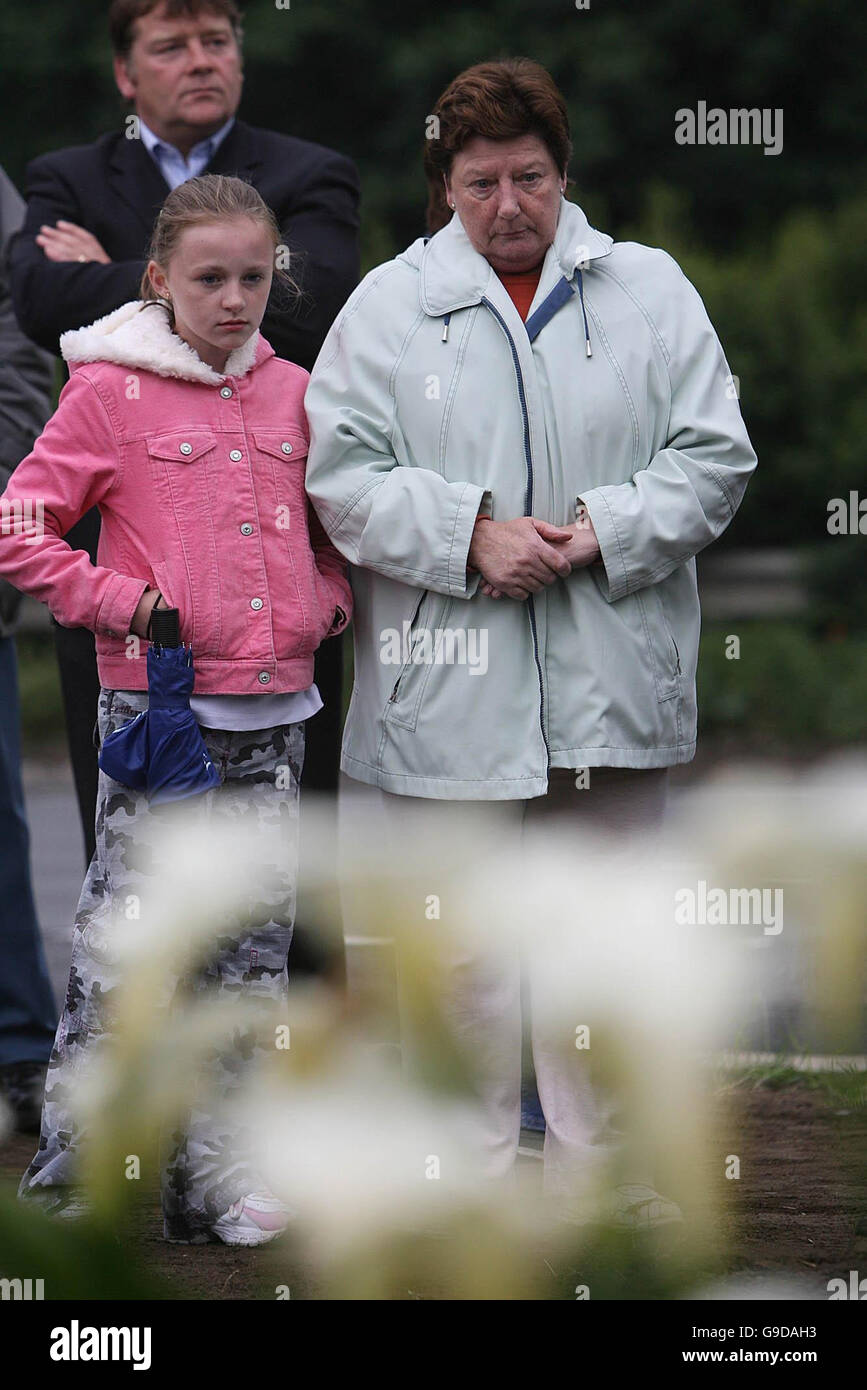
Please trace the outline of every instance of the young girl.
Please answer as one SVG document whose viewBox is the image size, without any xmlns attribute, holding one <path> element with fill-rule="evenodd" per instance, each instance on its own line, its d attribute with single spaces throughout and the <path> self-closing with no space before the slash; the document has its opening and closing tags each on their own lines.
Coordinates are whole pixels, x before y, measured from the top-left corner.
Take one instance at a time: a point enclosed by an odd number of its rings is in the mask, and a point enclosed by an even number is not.
<svg viewBox="0 0 867 1390">
<path fill-rule="evenodd" d="M 273 215 L 254 188 L 235 178 L 207 175 L 180 184 L 166 199 L 156 224 L 138 300 L 59 340 L 72 372 L 53 418 L 12 477 L 0 505 L 16 522 L 0 534 L 0 575 L 48 604 L 59 623 L 95 631 L 100 679 L 99 743 L 147 707 L 146 633 L 154 604 L 179 608 L 181 640 L 192 646 L 195 669 L 193 711 L 222 784 L 198 799 L 198 812 L 268 830 L 283 827 L 285 850 L 244 923 L 220 924 L 219 954 L 192 987 L 266 1000 L 285 1011 L 288 954 L 294 915 L 297 808 L 306 719 L 323 704 L 312 681 L 316 647 L 347 625 L 352 603 L 343 560 L 331 546 L 306 497 L 304 481 L 308 434 L 303 405 L 308 373 L 276 355 L 258 331 L 272 283 L 279 233 Z M 78 907 L 68 990 L 47 1075 L 38 1152 L 22 1180 L 20 1193 L 59 1215 L 81 1211 L 77 1155 L 83 1138 L 70 1105 L 70 1081 L 112 1030 L 112 992 L 120 981 L 112 945 L 113 909 L 145 886 L 152 816 L 147 798 L 100 773 L 95 848 Z M 171 1241 L 259 1244 L 276 1236 L 288 1214 L 257 1177 L 228 1126 L 191 1103 L 188 1120 L 171 1135 L 162 1167 L 164 1234 Z M 97 563 L 67 546 L 62 536 L 94 504 L 102 515 Z M 224 1095 L 239 1087 L 241 1047 L 213 1061 Z"/>
</svg>

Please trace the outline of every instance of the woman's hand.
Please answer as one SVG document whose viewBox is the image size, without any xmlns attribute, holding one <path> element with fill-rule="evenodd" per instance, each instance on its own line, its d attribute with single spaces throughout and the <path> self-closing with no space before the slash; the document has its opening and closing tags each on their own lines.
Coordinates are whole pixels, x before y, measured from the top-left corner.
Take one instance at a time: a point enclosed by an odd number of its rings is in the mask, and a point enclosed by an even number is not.
<svg viewBox="0 0 867 1390">
<path fill-rule="evenodd" d="M 561 528 L 531 517 L 521 517 L 504 522 L 481 518 L 476 521 L 468 557 L 469 564 L 481 573 L 487 590 L 521 600 L 571 572 L 571 565 L 562 548 L 571 537 L 571 528 Z"/>
<path fill-rule="evenodd" d="M 598 560 L 601 553 L 595 531 L 587 513 L 583 512 L 580 520 L 568 527 L 557 527 L 536 518 L 526 518 L 536 530 L 540 537 L 555 549 L 561 559 L 568 562 L 568 568 L 553 575 L 547 582 L 553 582 L 553 578 L 564 577 L 574 569 L 588 566 Z M 480 564 L 483 578 L 478 591 L 490 597 L 497 598 L 505 596 L 526 598 L 526 594 L 513 594 L 503 585 L 493 583 Z"/>
<path fill-rule="evenodd" d="M 149 588 L 144 592 L 137 607 L 130 626 L 130 632 L 144 639 L 148 638 L 148 626 L 152 610 L 156 606 L 164 608 L 168 607 L 159 590 Z"/>
<path fill-rule="evenodd" d="M 557 547 L 569 561 L 572 569 L 584 567 L 596 561 L 601 553 L 597 537 L 588 514 L 584 510 L 577 522 L 566 528 L 570 533 L 570 539 Z"/>
</svg>

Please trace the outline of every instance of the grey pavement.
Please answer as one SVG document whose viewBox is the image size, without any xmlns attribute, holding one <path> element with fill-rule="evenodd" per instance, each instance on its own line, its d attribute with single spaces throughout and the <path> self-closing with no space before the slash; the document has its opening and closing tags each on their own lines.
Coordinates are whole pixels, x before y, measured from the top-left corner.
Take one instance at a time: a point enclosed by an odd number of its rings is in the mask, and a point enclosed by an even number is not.
<svg viewBox="0 0 867 1390">
<path fill-rule="evenodd" d="M 65 995 L 70 961 L 73 921 L 85 872 L 84 849 L 71 770 L 65 761 L 50 764 L 25 760 L 23 777 L 31 840 L 31 864 L 35 898 L 55 1000 L 58 1006 Z"/>
</svg>

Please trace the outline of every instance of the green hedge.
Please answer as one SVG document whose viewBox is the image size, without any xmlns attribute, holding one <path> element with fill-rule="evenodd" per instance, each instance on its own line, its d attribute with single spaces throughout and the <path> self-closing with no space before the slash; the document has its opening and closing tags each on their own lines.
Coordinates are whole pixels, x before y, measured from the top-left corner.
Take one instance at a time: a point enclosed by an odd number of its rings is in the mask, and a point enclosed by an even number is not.
<svg viewBox="0 0 867 1390">
<path fill-rule="evenodd" d="M 804 623 L 776 621 L 715 623 L 705 626 L 701 639 L 698 672 L 699 735 L 724 736 L 744 751 L 781 752 L 809 751 L 867 741 L 867 636 L 813 633 Z M 727 637 L 733 633 L 741 639 L 739 659 L 726 657 Z"/>
</svg>

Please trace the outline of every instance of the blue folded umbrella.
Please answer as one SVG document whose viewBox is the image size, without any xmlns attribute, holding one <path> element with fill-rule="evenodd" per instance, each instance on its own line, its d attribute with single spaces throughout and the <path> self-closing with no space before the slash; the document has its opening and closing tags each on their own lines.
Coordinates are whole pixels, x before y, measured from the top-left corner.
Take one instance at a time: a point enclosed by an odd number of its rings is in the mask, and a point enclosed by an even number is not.
<svg viewBox="0 0 867 1390">
<path fill-rule="evenodd" d="M 221 780 L 208 755 L 199 727 L 189 706 L 195 680 L 191 648 L 153 640 L 147 654 L 149 707 L 127 725 L 106 738 L 100 751 L 99 766 L 110 777 L 126 786 L 146 792 L 152 804 L 177 801 L 217 787 Z M 173 614 L 176 631 L 176 610 L 159 610 L 164 632 L 166 614 Z"/>
</svg>

